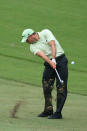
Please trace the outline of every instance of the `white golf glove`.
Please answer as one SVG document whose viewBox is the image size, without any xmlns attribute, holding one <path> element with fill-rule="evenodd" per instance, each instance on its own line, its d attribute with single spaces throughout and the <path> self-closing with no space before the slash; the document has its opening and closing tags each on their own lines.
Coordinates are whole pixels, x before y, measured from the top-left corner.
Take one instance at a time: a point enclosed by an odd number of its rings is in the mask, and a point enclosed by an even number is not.
<svg viewBox="0 0 87 131">
<path fill-rule="evenodd" d="M 56 59 L 54 58 L 53 57 L 52 62 L 54 62 L 55 64 L 56 65 Z"/>
</svg>

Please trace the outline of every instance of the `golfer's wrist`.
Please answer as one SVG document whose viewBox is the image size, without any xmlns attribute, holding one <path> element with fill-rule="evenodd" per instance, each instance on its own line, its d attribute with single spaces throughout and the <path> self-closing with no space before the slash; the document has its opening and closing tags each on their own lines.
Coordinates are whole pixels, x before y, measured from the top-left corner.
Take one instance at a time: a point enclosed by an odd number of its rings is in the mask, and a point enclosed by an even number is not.
<svg viewBox="0 0 87 131">
<path fill-rule="evenodd" d="M 56 64 L 51 60 L 49 62 L 50 66 L 54 69 L 56 68 Z"/>
<path fill-rule="evenodd" d="M 53 61 L 56 65 L 56 59 L 54 58 L 52 58 L 52 63 Z"/>
</svg>

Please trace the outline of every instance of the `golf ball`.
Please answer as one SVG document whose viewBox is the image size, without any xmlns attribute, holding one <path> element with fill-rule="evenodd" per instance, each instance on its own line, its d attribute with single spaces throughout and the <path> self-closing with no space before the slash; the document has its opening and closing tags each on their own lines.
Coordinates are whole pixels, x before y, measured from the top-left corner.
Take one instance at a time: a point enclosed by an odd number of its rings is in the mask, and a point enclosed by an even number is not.
<svg viewBox="0 0 87 131">
<path fill-rule="evenodd" d="M 75 64 L 75 62 L 73 61 L 71 61 L 71 64 Z"/>
</svg>

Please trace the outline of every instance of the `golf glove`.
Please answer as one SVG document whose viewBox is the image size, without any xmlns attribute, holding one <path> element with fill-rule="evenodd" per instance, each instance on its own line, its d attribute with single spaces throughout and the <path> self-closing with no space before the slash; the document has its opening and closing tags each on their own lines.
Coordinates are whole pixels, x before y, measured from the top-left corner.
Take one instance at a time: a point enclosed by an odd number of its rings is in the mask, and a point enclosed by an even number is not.
<svg viewBox="0 0 87 131">
<path fill-rule="evenodd" d="M 53 62 L 56 64 L 56 59 L 53 58 L 52 61 Z"/>
</svg>

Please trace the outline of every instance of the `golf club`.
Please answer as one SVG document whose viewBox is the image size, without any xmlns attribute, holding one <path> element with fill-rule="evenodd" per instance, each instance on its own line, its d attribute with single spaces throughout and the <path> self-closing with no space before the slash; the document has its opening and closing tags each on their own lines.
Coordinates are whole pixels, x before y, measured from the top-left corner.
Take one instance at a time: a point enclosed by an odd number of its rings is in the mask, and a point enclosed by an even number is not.
<svg viewBox="0 0 87 131">
<path fill-rule="evenodd" d="M 62 84 L 65 82 L 62 80 L 61 79 L 57 70 L 58 69 L 55 69 L 57 76 L 61 84 Z"/>
</svg>

